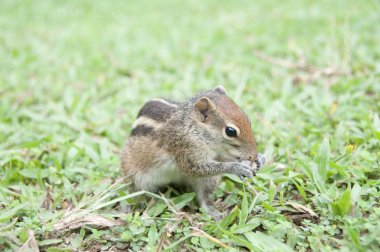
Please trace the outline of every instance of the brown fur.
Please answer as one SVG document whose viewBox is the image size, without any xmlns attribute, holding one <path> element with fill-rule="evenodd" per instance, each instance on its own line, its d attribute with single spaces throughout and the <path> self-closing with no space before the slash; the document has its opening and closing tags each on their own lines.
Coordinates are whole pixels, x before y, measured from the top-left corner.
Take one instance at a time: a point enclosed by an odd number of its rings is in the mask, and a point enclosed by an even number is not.
<svg viewBox="0 0 380 252">
<path fill-rule="evenodd" d="M 223 114 L 225 118 L 227 118 L 232 121 L 235 125 L 239 127 L 241 133 L 238 137 L 239 141 L 247 147 L 252 153 L 248 158 L 250 160 L 256 159 L 257 157 L 255 140 L 251 130 L 251 124 L 246 114 L 230 99 L 226 95 L 218 96 L 215 102 L 218 110 Z"/>
<path fill-rule="evenodd" d="M 173 102 L 165 100 L 153 100 L 146 103 L 140 111 L 136 123 L 121 155 L 121 168 L 124 174 L 137 190 L 146 190 L 155 191 L 166 184 L 173 183 L 189 186 L 197 193 L 198 200 L 201 206 L 207 208 L 209 195 L 214 189 L 223 173 L 232 173 L 242 177 L 252 177 L 257 170 L 253 165 L 257 158 L 256 145 L 251 129 L 249 120 L 245 113 L 228 97 L 224 88 L 219 87 L 214 90 L 203 92 L 183 103 Z M 224 135 L 225 128 L 232 123 L 240 133 L 236 138 L 231 138 Z"/>
</svg>

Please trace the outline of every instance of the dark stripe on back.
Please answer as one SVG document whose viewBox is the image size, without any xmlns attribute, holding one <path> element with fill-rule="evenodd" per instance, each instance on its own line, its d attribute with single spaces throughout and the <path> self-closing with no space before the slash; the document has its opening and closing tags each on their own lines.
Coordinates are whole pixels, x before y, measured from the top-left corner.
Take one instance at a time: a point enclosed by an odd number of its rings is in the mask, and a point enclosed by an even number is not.
<svg viewBox="0 0 380 252">
<path fill-rule="evenodd" d="M 176 108 L 159 101 L 149 101 L 142 107 L 138 114 L 137 118 L 144 116 L 160 122 L 163 122 L 170 118 L 172 113 L 176 110 Z"/>
<path fill-rule="evenodd" d="M 144 125 L 139 125 L 133 129 L 131 133 L 131 136 L 144 136 L 152 134 L 154 129 L 153 127 Z"/>
</svg>

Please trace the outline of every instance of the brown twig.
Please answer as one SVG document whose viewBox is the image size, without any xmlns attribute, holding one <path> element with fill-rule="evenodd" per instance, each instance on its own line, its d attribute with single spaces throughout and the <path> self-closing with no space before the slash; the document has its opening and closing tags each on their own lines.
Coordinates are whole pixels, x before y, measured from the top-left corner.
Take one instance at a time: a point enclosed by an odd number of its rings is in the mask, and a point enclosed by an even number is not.
<svg viewBox="0 0 380 252">
<path fill-rule="evenodd" d="M 304 59 L 300 59 L 296 62 L 294 62 L 287 60 L 266 55 L 261 52 L 255 51 L 254 54 L 260 59 L 269 63 L 280 66 L 286 68 L 298 70 L 304 72 L 308 74 L 308 76 L 304 77 L 303 80 L 312 81 L 321 77 L 345 76 L 350 74 L 349 71 L 345 71 L 337 68 L 338 67 L 319 67 L 311 65 Z M 302 80 L 301 76 L 297 78 Z"/>
<path fill-rule="evenodd" d="M 202 230 L 195 227 L 190 227 L 194 232 L 195 230 L 194 235 L 197 236 L 202 236 L 215 243 L 224 248 L 230 248 L 229 246 L 218 239 L 210 235 Z"/>
</svg>

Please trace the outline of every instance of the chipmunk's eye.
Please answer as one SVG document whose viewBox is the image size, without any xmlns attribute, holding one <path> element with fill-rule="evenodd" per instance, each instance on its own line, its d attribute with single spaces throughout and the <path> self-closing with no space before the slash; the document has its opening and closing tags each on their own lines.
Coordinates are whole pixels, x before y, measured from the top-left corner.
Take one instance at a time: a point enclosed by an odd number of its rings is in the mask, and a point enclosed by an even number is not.
<svg viewBox="0 0 380 252">
<path fill-rule="evenodd" d="M 237 137 L 237 133 L 236 129 L 235 129 L 231 127 L 226 127 L 225 132 L 227 136 L 232 137 Z"/>
</svg>

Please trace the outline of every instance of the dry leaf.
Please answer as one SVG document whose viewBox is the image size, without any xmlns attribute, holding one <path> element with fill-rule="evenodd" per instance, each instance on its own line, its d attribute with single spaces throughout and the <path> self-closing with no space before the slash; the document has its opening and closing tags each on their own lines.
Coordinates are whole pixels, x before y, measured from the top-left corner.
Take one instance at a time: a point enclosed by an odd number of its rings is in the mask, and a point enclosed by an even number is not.
<svg viewBox="0 0 380 252">
<path fill-rule="evenodd" d="M 41 205 L 42 208 L 48 209 L 52 209 L 54 202 L 54 200 L 52 196 L 50 188 L 47 188 L 46 195 L 44 200 Z"/>
<path fill-rule="evenodd" d="M 286 202 L 288 203 L 284 204 L 292 207 L 300 212 L 307 213 L 311 216 L 314 217 L 318 217 L 318 215 L 311 209 L 298 203 L 294 202 Z"/>
<path fill-rule="evenodd" d="M 74 229 L 87 225 L 95 226 L 100 227 L 110 227 L 122 225 L 124 222 L 117 220 L 110 219 L 96 214 L 87 214 L 85 215 L 80 215 L 74 216 L 70 215 L 66 217 L 62 220 L 54 225 L 54 230 L 57 231 L 63 231 L 67 230 Z"/>
</svg>

